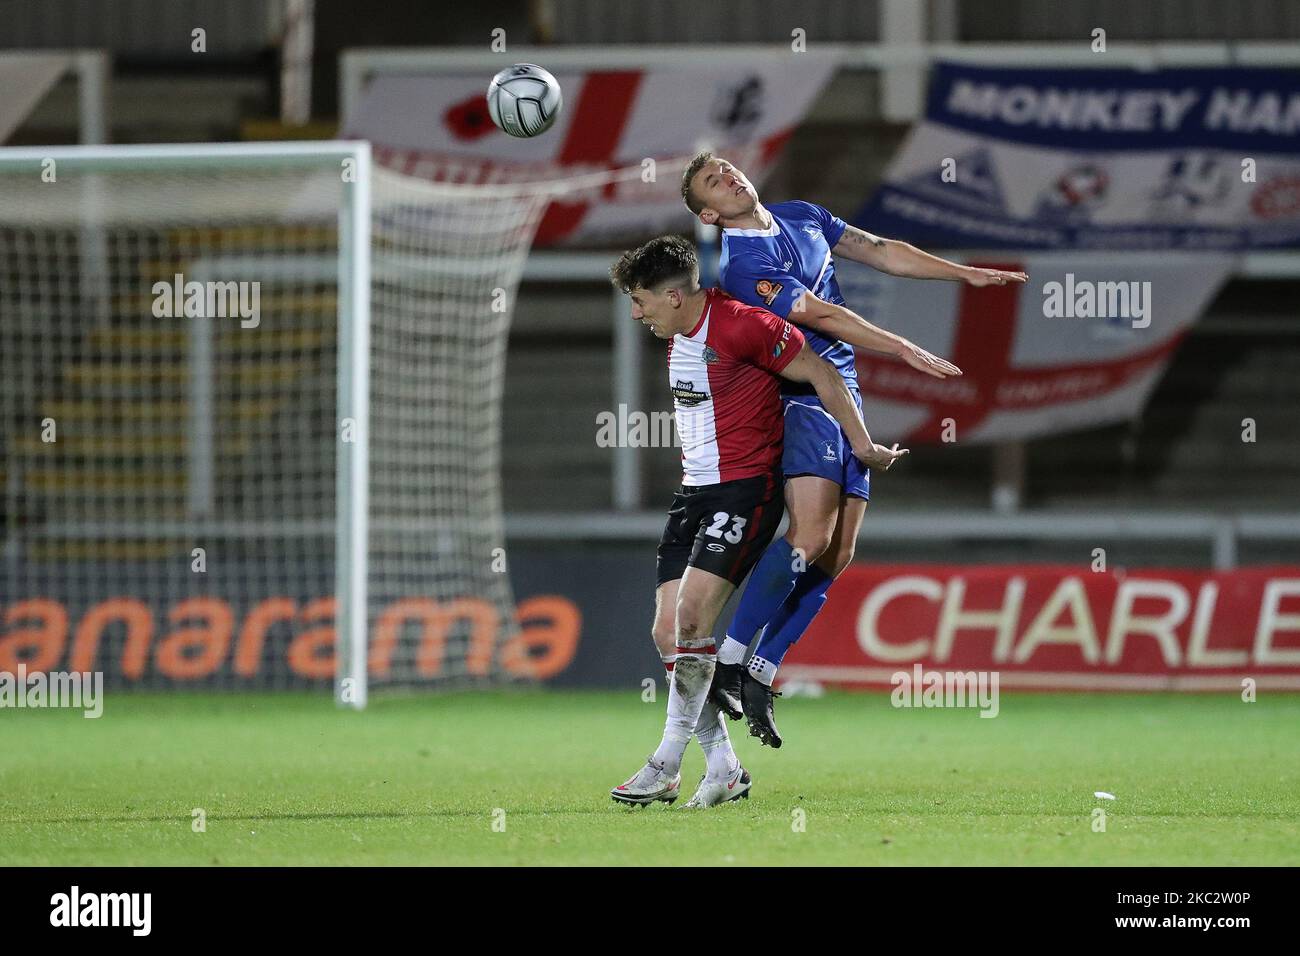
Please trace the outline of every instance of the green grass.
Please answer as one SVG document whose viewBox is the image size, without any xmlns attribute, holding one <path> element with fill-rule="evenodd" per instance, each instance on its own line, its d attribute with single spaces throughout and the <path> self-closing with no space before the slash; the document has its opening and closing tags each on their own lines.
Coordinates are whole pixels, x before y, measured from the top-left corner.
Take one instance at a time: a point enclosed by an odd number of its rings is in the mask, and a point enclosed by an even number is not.
<svg viewBox="0 0 1300 956">
<path fill-rule="evenodd" d="M 663 703 L 641 703 L 638 690 L 625 693 L 531 691 L 378 698 L 365 713 L 339 712 L 326 698 L 297 695 L 108 695 L 101 720 L 66 711 L 0 710 L 0 865 L 529 864 L 926 864 L 1297 865 L 1300 856 L 1300 695 L 1265 694 L 1249 705 L 1232 696 L 1002 694 L 1000 717 L 981 720 L 973 710 L 894 710 L 885 693 L 782 700 L 777 709 L 787 746 L 766 750 L 731 724 L 739 754 L 756 779 L 752 799 L 700 813 L 659 805 L 643 810 L 613 805 L 606 791 L 633 773 L 662 731 Z M 683 792 L 689 796 L 702 769 L 702 755 L 693 744 L 683 768 Z M 1099 805 L 1107 810 L 1106 833 L 1093 832 L 1090 814 Z M 191 809 L 206 810 L 206 833 L 192 832 Z M 505 809 L 505 832 L 492 830 L 494 808 Z M 793 831 L 796 808 L 806 813 L 806 831 Z M 1096 789 L 1116 794 L 1115 802 L 1094 799 Z"/>
</svg>

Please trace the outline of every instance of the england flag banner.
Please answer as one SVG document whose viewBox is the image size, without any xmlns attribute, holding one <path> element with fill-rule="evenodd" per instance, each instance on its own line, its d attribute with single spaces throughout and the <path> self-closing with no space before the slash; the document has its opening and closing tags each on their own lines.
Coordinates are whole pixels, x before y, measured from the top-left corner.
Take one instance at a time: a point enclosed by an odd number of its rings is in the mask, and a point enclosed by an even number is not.
<svg viewBox="0 0 1300 956">
<path fill-rule="evenodd" d="M 1232 268 L 1232 256 L 1211 253 L 1127 254 L 1033 252 L 1026 255 L 966 257 L 967 264 L 1029 273 L 1028 283 L 977 288 L 954 282 L 923 282 L 893 277 L 847 262 L 837 262 L 837 277 L 848 306 L 870 321 L 898 333 L 957 364 L 964 375 L 938 380 L 889 357 L 858 350 L 857 365 L 866 423 L 878 441 L 991 443 L 1029 439 L 1137 418 L 1185 333 L 1225 282 Z"/>
<path fill-rule="evenodd" d="M 928 246 L 988 249 L 1147 249 L 1230 250 L 1281 248 L 1300 244 L 1300 71 L 1254 68 L 1129 70 L 988 68 L 942 63 L 932 73 L 925 119 L 912 130 L 876 192 L 855 219 L 866 230 Z"/>
<path fill-rule="evenodd" d="M 699 66 L 685 69 L 663 67 L 617 71 L 552 70 L 564 94 L 564 107 L 553 128 L 536 138 L 518 139 L 505 135 L 492 124 L 485 99 L 488 74 L 378 75 L 369 82 L 342 135 L 371 140 L 379 164 L 435 181 L 480 184 L 550 180 L 629 167 L 641 168 L 639 176 L 565 197 L 549 206 L 535 240 L 541 245 L 610 243 L 662 231 L 680 231 L 690 224 L 679 194 L 679 174 L 701 143 L 724 152 L 760 185 L 835 68 L 832 58 L 791 57 L 756 58 L 744 71 L 711 66 L 703 56 Z"/>
</svg>

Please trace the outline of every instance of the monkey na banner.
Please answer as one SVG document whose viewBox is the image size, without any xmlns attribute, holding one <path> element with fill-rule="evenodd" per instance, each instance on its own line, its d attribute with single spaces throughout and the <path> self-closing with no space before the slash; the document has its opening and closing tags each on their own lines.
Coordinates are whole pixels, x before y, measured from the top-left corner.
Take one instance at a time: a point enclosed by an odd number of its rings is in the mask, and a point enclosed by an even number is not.
<svg viewBox="0 0 1300 956">
<path fill-rule="evenodd" d="M 1007 69 L 940 63 L 932 70 L 925 118 L 911 130 L 880 186 L 854 220 L 870 232 L 932 247 L 978 249 L 1120 249 L 1243 250 L 1293 247 L 1300 243 L 1300 71 L 1256 68 L 1174 69 Z"/>
</svg>

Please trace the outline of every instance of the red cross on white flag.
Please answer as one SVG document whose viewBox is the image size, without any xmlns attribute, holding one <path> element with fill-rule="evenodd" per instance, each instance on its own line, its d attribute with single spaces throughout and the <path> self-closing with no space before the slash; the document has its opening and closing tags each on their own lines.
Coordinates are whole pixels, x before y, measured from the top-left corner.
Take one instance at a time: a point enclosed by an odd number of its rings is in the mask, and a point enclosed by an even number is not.
<svg viewBox="0 0 1300 956">
<path fill-rule="evenodd" d="M 955 363 L 965 375 L 939 381 L 890 358 L 859 350 L 857 363 L 867 422 L 877 440 L 921 444 L 950 440 L 979 443 L 1032 438 L 1136 418 L 1184 335 L 1226 279 L 1232 262 L 1227 256 L 1131 254 L 1124 256 L 1046 253 L 1016 259 L 970 260 L 971 265 L 1029 273 L 1028 284 L 975 288 L 964 284 L 905 280 L 836 265 L 848 306 L 872 321 Z"/>
</svg>

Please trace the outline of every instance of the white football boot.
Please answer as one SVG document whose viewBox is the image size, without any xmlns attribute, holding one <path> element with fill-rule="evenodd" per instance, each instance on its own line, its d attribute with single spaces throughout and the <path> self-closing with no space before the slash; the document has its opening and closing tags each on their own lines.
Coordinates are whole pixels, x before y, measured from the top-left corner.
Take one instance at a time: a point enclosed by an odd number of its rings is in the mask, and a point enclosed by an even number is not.
<svg viewBox="0 0 1300 956">
<path fill-rule="evenodd" d="M 611 797 L 617 802 L 644 806 L 657 801 L 662 801 L 671 805 L 679 797 L 681 777 L 680 773 L 670 776 L 666 774 L 662 763 L 656 763 L 652 754 L 642 769 L 625 783 L 610 790 Z"/>
<path fill-rule="evenodd" d="M 751 775 L 738 763 L 736 769 L 729 777 L 721 779 L 709 779 L 707 775 L 701 778 L 701 782 L 696 792 L 684 807 L 688 809 L 713 807 L 728 802 L 740 799 L 748 799 L 752 783 Z"/>
</svg>

